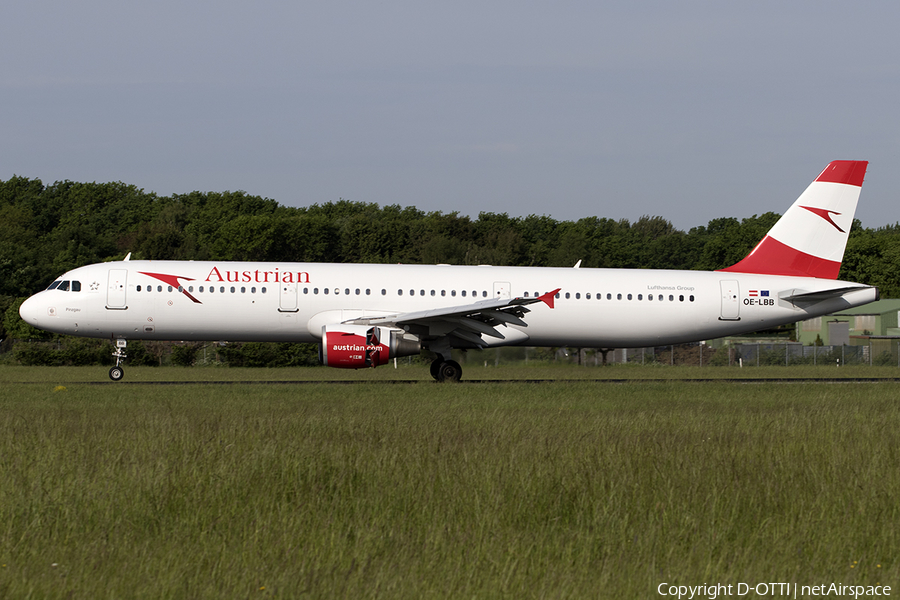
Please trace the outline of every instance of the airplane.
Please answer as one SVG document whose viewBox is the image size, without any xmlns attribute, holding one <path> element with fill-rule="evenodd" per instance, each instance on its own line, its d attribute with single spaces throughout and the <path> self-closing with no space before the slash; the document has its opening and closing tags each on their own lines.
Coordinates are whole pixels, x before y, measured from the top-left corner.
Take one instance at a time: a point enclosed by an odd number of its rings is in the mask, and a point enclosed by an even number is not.
<svg viewBox="0 0 900 600">
<path fill-rule="evenodd" d="M 116 342 L 116 364 L 108 372 L 112 381 L 122 380 L 127 340 L 318 342 L 322 364 L 335 368 L 374 368 L 397 358 L 428 352 L 436 356 L 429 370 L 437 381 L 459 381 L 463 369 L 451 356 L 451 349 L 476 349 L 515 345 L 558 347 L 636 348 L 692 342 L 755 331 L 863 305 L 879 298 L 878 288 L 837 279 L 868 161 L 832 161 L 743 260 L 718 271 L 579 268 L 484 266 L 165 261 L 125 260 L 78 267 L 64 274 L 20 305 L 20 317 L 35 327 L 60 334 L 109 339 Z"/>
</svg>

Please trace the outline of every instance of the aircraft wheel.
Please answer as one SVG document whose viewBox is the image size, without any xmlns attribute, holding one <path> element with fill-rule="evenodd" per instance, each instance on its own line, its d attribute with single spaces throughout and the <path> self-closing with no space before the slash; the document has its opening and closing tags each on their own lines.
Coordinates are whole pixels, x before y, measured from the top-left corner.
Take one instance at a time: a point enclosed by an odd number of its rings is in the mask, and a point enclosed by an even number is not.
<svg viewBox="0 0 900 600">
<path fill-rule="evenodd" d="M 462 372 L 461 366 L 456 362 L 452 360 L 442 362 L 439 368 L 439 375 L 438 380 L 444 382 L 457 382 L 460 380 Z"/>
<path fill-rule="evenodd" d="M 120 381 L 124 376 L 124 369 L 119 366 L 113 366 L 109 371 L 109 376 L 111 380 L 116 381 Z"/>
<path fill-rule="evenodd" d="M 443 358 L 438 358 L 433 361 L 430 366 L 430 374 L 435 380 L 440 381 L 440 368 L 443 362 Z"/>
</svg>

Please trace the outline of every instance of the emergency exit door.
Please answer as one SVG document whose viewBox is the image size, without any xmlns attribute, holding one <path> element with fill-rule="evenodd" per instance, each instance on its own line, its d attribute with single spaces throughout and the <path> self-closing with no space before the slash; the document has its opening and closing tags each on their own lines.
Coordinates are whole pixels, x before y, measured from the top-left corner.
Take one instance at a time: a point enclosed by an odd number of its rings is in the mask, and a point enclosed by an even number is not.
<svg viewBox="0 0 900 600">
<path fill-rule="evenodd" d="M 279 312 L 299 312 L 298 301 L 298 285 L 295 283 L 282 283 L 281 288 L 279 308 Z"/>
</svg>

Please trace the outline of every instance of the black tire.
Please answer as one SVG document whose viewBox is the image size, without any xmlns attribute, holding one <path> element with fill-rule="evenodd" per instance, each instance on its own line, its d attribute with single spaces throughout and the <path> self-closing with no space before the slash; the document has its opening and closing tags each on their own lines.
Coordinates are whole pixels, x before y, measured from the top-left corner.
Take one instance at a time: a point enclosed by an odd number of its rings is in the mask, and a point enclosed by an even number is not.
<svg viewBox="0 0 900 600">
<path fill-rule="evenodd" d="M 440 368 L 443 362 L 443 358 L 438 358 L 433 361 L 430 365 L 430 374 L 435 380 L 440 381 Z"/>
<path fill-rule="evenodd" d="M 124 376 L 124 369 L 119 366 L 113 366 L 109 371 L 109 376 L 111 380 L 116 381 L 120 381 Z"/>
<path fill-rule="evenodd" d="M 439 370 L 439 381 L 446 382 L 457 382 L 461 379 L 462 371 L 461 366 L 456 362 L 452 360 L 441 362 Z"/>
</svg>

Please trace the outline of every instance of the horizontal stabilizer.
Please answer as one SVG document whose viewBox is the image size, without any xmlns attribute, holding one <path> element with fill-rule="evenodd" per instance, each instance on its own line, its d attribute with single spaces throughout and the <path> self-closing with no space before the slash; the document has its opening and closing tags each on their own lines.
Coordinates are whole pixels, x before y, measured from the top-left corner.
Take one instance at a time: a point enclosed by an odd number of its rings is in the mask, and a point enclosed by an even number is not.
<svg viewBox="0 0 900 600">
<path fill-rule="evenodd" d="M 880 294 L 878 288 L 870 286 L 849 286 L 847 287 L 837 288 L 826 290 L 810 292 L 795 289 L 785 295 L 781 295 L 780 299 L 796 304 L 813 303 L 844 297 L 850 294 L 861 292 L 868 292 L 874 295 L 872 301 L 880 299 Z"/>
</svg>

